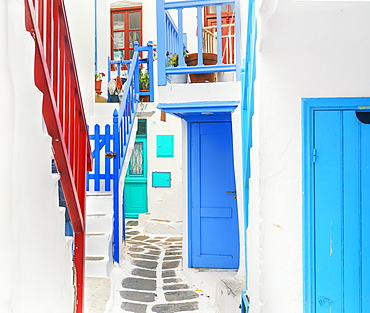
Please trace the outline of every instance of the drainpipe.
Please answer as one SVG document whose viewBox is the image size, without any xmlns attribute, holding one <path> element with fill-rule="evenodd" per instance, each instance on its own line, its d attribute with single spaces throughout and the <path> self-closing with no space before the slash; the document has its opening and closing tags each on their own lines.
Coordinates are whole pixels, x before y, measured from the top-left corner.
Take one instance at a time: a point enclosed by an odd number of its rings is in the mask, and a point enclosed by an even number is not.
<svg viewBox="0 0 370 313">
<path fill-rule="evenodd" d="M 95 72 L 99 71 L 98 70 L 98 58 L 97 47 L 98 49 L 97 40 L 97 0 L 94 0 L 94 7 L 95 13 L 94 11 L 95 25 L 95 55 L 94 53 L 95 61 Z"/>
</svg>

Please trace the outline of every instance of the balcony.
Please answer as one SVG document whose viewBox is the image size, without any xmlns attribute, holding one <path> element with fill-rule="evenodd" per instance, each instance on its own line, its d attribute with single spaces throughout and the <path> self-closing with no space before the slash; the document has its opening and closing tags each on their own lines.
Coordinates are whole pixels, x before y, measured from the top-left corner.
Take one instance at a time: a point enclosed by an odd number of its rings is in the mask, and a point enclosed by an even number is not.
<svg viewBox="0 0 370 313">
<path fill-rule="evenodd" d="M 168 82 L 172 82 L 172 75 L 192 74 L 188 76 L 192 78 L 193 74 L 216 73 L 220 73 L 235 72 L 233 80 L 239 80 L 240 58 L 239 51 L 240 21 L 238 8 L 236 6 L 235 0 L 196 0 L 167 2 L 163 0 L 157 0 L 157 33 L 165 36 L 158 35 L 157 43 L 158 57 L 158 86 L 165 86 Z M 212 54 L 213 61 L 208 62 L 209 57 L 205 53 Z M 189 59 L 191 56 L 194 60 L 194 64 L 190 65 Z M 207 78 L 204 82 L 210 82 Z"/>
</svg>

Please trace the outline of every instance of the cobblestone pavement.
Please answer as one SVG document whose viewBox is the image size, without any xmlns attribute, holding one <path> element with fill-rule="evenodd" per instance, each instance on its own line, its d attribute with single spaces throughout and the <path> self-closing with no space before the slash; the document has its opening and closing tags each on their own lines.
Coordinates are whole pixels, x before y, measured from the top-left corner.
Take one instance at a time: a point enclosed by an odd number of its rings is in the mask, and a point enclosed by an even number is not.
<svg viewBox="0 0 370 313">
<path fill-rule="evenodd" d="M 214 312 L 209 310 L 210 304 L 210 299 L 205 293 L 194 285 L 188 282 L 182 272 L 182 237 L 171 237 L 142 234 L 137 227 L 137 221 L 128 221 L 126 229 L 127 238 L 124 250 L 124 261 L 121 267 L 123 268 L 125 273 L 115 280 L 121 283 L 115 289 L 116 298 L 121 298 L 119 311 L 117 306 L 115 312 L 151 313 L 198 312 Z"/>
</svg>

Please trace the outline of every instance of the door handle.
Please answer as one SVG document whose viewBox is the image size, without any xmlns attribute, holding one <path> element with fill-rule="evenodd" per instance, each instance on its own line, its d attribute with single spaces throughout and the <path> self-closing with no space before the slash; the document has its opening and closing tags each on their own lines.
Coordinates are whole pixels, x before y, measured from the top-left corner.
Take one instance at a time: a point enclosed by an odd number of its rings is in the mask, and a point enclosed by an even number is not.
<svg viewBox="0 0 370 313">
<path fill-rule="evenodd" d="M 225 193 L 231 193 L 236 194 L 236 190 L 232 191 L 228 191 Z"/>
</svg>

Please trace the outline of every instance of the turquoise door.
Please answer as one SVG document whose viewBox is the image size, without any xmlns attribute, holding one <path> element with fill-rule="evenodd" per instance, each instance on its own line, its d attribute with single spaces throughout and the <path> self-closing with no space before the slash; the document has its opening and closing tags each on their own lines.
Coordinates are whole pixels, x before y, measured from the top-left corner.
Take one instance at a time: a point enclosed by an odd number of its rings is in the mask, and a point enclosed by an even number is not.
<svg viewBox="0 0 370 313">
<path fill-rule="evenodd" d="M 189 263 L 190 267 L 209 268 L 239 268 L 239 233 L 233 157 L 231 122 L 213 122 L 211 123 L 189 123 L 190 132 L 189 177 L 190 186 L 189 193 Z"/>
<path fill-rule="evenodd" d="M 306 270 L 314 272 L 311 290 L 312 296 L 311 309 L 306 310 L 307 313 L 361 313 L 370 312 L 370 162 L 370 125 L 362 122 L 358 119 L 354 110 L 315 110 L 313 114 L 313 205 L 313 224 L 311 228 L 313 241 L 311 245 L 312 263 Z M 370 122 L 369 113 L 363 113 L 362 117 L 364 122 Z"/>
<path fill-rule="evenodd" d="M 146 137 L 137 136 L 134 147 L 131 157 L 125 180 L 124 195 L 125 217 L 128 218 L 138 218 L 139 214 L 147 212 L 147 141 Z"/>
</svg>

